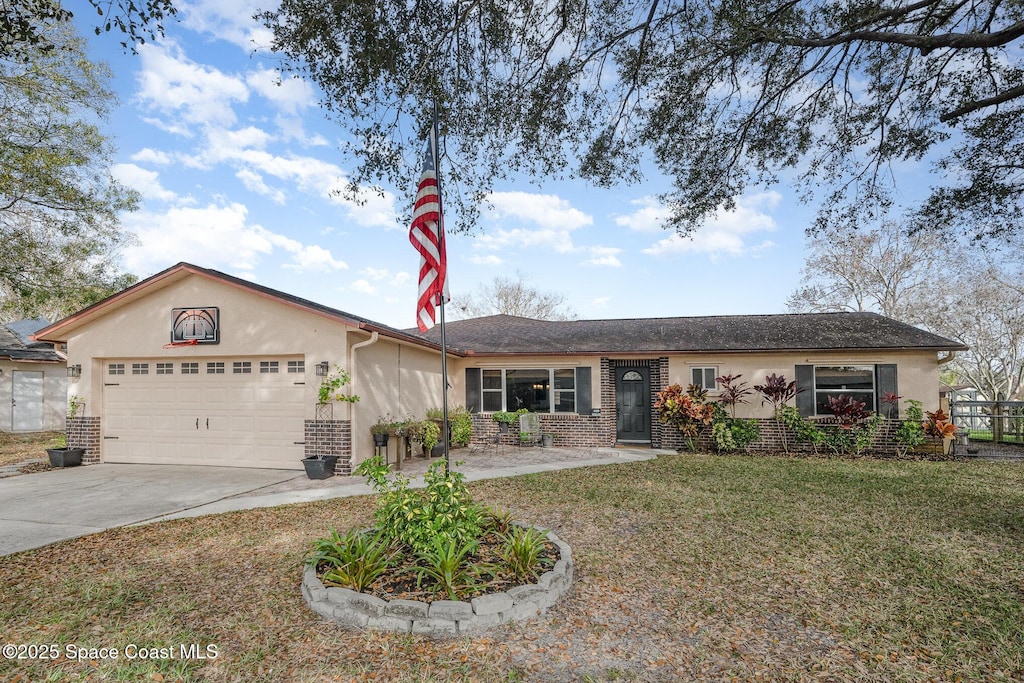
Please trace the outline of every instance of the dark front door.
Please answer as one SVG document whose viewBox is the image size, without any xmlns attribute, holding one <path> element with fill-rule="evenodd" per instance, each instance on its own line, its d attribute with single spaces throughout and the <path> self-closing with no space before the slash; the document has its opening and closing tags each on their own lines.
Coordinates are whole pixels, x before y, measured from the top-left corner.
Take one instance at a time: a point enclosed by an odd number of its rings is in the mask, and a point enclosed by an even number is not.
<svg viewBox="0 0 1024 683">
<path fill-rule="evenodd" d="M 617 420 L 617 432 L 616 437 L 618 442 L 649 443 L 651 439 L 650 420 L 651 413 L 650 398 L 649 367 L 620 367 L 615 370 L 615 381 Z"/>
</svg>

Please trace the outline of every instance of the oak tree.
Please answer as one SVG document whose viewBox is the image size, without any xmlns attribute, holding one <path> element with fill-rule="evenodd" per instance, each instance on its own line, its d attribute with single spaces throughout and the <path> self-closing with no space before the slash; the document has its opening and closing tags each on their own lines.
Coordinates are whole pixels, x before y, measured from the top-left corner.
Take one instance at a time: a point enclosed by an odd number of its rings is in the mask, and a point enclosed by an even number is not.
<svg viewBox="0 0 1024 683">
<path fill-rule="evenodd" d="M 1024 74 L 1018 42 L 1024 33 L 1024 4 L 1003 0 L 557 0 L 548 3 L 529 0 L 282 0 L 278 8 L 257 15 L 274 33 L 273 47 L 284 55 L 285 68 L 309 75 L 323 90 L 326 108 L 348 128 L 347 150 L 356 162 L 352 185 L 383 182 L 413 187 L 418 142 L 428 125 L 431 100 L 439 104 L 453 198 L 461 203 L 461 229 L 474 223 L 475 208 L 495 182 L 519 172 L 540 178 L 580 174 L 600 185 L 641 178 L 640 162 L 650 157 L 674 183 L 663 199 L 671 209 L 669 225 L 685 233 L 753 185 L 794 181 L 820 209 L 817 227 L 872 225 L 898 202 L 898 163 L 926 159 L 940 176 L 929 198 L 913 208 L 917 228 L 954 227 L 979 238 L 1017 229 L 1024 164 Z"/>
</svg>

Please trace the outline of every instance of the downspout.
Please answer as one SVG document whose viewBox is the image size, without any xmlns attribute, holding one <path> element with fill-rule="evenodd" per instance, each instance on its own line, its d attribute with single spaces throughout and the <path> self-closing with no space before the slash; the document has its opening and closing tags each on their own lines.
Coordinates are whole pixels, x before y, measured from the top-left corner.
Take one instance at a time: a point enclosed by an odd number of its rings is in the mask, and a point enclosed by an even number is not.
<svg viewBox="0 0 1024 683">
<path fill-rule="evenodd" d="M 949 362 L 955 358 L 956 352 L 951 350 L 947 355 L 942 357 L 937 360 L 937 365 L 943 365 Z"/>
<path fill-rule="evenodd" d="M 354 344 L 349 347 L 348 365 L 353 391 L 357 388 L 356 377 L 355 351 L 363 347 L 371 345 L 378 341 L 379 335 L 378 331 L 372 331 L 369 339 Z M 350 403 L 350 422 L 354 408 Z"/>
</svg>

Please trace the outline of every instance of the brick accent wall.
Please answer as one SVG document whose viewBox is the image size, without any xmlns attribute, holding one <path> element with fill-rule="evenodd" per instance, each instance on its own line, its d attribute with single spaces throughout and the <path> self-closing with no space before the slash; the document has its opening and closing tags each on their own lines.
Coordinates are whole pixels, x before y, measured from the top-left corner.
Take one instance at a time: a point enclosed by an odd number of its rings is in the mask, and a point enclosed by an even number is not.
<svg viewBox="0 0 1024 683">
<path fill-rule="evenodd" d="M 605 447 L 614 445 L 614 419 L 603 414 L 599 416 L 591 416 L 563 413 L 541 414 L 541 432 L 554 435 L 554 447 Z M 474 413 L 472 417 L 473 423 L 472 443 L 478 445 L 493 444 L 500 433 L 498 424 L 487 414 Z M 500 436 L 499 444 L 512 446 L 519 444 L 518 427 L 512 424 L 508 433 Z"/>
<path fill-rule="evenodd" d="M 66 436 L 68 447 L 85 448 L 82 464 L 95 464 L 100 462 L 101 434 L 101 425 L 99 417 L 76 416 L 75 418 L 68 418 L 66 425 Z"/>
<path fill-rule="evenodd" d="M 338 475 L 350 475 L 352 471 L 352 451 L 351 422 L 347 420 L 306 420 L 304 424 L 304 453 L 307 458 L 319 455 L 331 455 L 339 457 L 335 471 Z"/>
<path fill-rule="evenodd" d="M 784 433 L 789 451 L 799 453 L 810 453 L 814 450 L 811 444 L 797 441 L 794 433 L 773 418 L 758 418 L 758 425 L 760 432 L 760 438 L 751 444 L 747 450 L 754 453 L 761 452 L 779 452 L 784 450 L 783 439 Z M 900 425 L 901 420 L 885 420 L 880 426 L 868 451 L 876 455 L 894 455 L 897 449 L 894 440 L 894 436 Z M 667 428 L 662 447 L 672 449 L 688 449 L 687 443 L 679 431 L 673 428 Z M 696 440 L 699 448 L 706 450 L 713 450 L 710 428 L 703 430 Z M 821 425 L 836 424 L 833 418 L 821 418 L 816 421 Z M 819 453 L 826 456 L 833 453 L 825 447 L 819 447 Z"/>
</svg>

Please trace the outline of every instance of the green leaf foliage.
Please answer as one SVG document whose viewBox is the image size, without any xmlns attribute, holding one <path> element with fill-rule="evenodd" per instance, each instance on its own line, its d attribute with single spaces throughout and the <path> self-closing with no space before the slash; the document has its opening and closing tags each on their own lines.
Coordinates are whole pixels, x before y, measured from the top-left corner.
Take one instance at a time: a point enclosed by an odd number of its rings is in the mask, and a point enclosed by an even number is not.
<svg viewBox="0 0 1024 683">
<path fill-rule="evenodd" d="M 929 199 L 914 207 L 921 229 L 955 226 L 980 237 L 1017 230 L 1021 216 L 1024 78 L 1019 45 L 1024 9 L 1022 3 L 925 0 L 914 3 L 704 0 L 579 0 L 555 3 L 374 0 L 284 0 L 258 17 L 273 33 L 273 48 L 285 57 L 285 68 L 309 76 L 323 89 L 325 106 L 350 133 L 344 150 L 356 163 L 350 192 L 382 182 L 411 188 L 419 171 L 416 139 L 424 138 L 434 101 L 439 108 L 447 185 L 459 229 L 470 229 L 489 190 L 514 173 L 541 178 L 585 177 L 598 186 L 642 180 L 641 160 L 652 159 L 674 185 L 661 198 L 671 212 L 666 225 L 686 233 L 754 187 L 785 181 L 796 183 L 820 208 L 817 226 L 857 226 L 880 219 L 897 203 L 898 170 L 906 163 L 930 162 L 939 179 Z"/>
<path fill-rule="evenodd" d="M 0 61 L 0 244 L 0 320 L 43 315 L 53 319 L 65 316 L 134 282 L 134 277 L 120 274 L 113 256 L 132 239 L 120 229 L 118 213 L 136 208 L 137 194 L 116 182 L 109 173 L 114 149 L 98 125 L 106 118 L 114 98 L 109 86 L 110 73 L 105 68 L 86 59 L 84 43 L 67 23 L 56 23 L 45 28 L 45 37 L 61 49 L 48 52 L 34 51 L 26 61 Z"/>
</svg>

